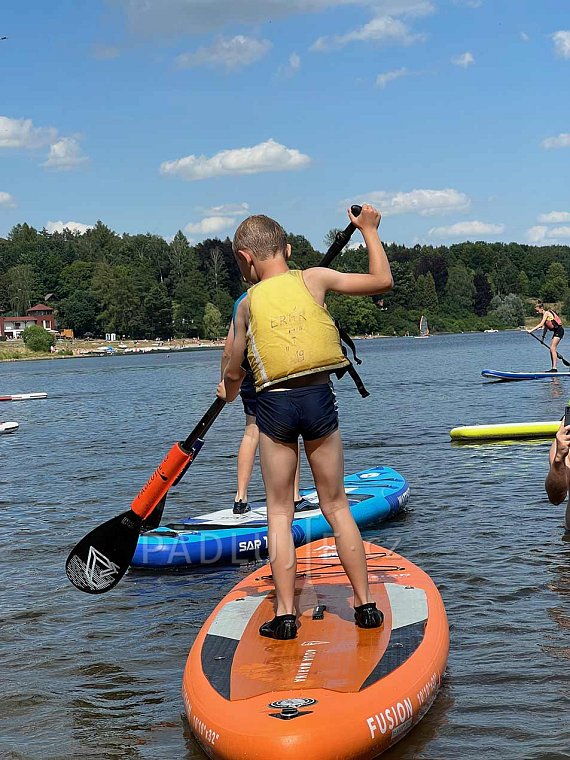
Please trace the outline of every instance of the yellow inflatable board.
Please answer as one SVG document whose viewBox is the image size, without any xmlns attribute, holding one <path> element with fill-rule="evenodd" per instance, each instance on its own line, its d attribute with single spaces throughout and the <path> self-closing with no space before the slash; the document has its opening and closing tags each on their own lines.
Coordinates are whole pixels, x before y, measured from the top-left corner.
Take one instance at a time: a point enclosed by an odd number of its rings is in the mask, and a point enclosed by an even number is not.
<svg viewBox="0 0 570 760">
<path fill-rule="evenodd" d="M 513 438 L 530 438 L 553 437 L 556 433 L 560 425 L 560 420 L 555 421 L 510 423 L 456 427 L 450 431 L 450 436 L 454 440 L 510 439 Z"/>
</svg>

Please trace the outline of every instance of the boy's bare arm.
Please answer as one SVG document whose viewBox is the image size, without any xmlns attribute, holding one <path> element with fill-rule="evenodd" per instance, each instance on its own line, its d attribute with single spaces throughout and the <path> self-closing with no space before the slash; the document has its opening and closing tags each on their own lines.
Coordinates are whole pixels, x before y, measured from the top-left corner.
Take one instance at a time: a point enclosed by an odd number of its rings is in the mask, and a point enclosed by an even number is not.
<svg viewBox="0 0 570 760">
<path fill-rule="evenodd" d="M 221 358 L 220 379 L 223 380 L 225 370 L 229 362 L 232 352 L 234 340 L 234 326 L 232 318 L 227 336 L 225 342 Z"/>
<path fill-rule="evenodd" d="M 317 267 L 306 270 L 303 274 L 304 281 L 314 298 L 320 303 L 324 303 L 324 297 L 328 291 L 334 291 L 342 294 L 363 296 L 383 293 L 393 288 L 393 280 L 389 263 L 377 230 L 381 216 L 379 212 L 368 204 L 364 204 L 360 215 L 356 217 L 349 211 L 350 220 L 362 232 L 369 256 L 369 272 L 366 274 L 338 272 L 329 268 Z"/>
<path fill-rule="evenodd" d="M 247 299 L 244 299 L 238 306 L 235 318 L 235 332 L 233 338 L 233 344 L 231 354 L 225 370 L 223 379 L 225 387 L 226 399 L 229 402 L 233 401 L 239 393 L 241 384 L 246 373 L 241 366 L 246 348 L 246 327 Z"/>
</svg>

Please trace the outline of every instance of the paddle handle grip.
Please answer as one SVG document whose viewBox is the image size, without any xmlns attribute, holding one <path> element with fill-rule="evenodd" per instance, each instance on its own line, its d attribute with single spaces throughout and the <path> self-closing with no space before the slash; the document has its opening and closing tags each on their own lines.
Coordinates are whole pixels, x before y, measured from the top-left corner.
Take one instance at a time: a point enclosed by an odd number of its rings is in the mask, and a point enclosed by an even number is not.
<svg viewBox="0 0 570 760">
<path fill-rule="evenodd" d="M 334 241 L 321 261 L 319 266 L 328 267 L 349 241 L 356 228 L 352 222 L 343 230 L 337 232 Z M 358 205 L 351 205 L 351 211 L 354 216 L 359 216 L 362 210 L 362 207 Z"/>
<path fill-rule="evenodd" d="M 220 398 L 216 398 L 189 436 L 182 442 L 174 444 L 164 459 L 134 499 L 130 508 L 143 519 L 147 519 L 162 500 L 172 486 L 179 482 L 197 454 L 201 446 L 196 445 L 198 441 L 202 441 L 206 433 L 225 406 L 225 401 Z"/>
<path fill-rule="evenodd" d="M 569 404 L 565 407 L 564 422 L 564 426 L 569 426 L 570 424 L 570 404 Z"/>
<path fill-rule="evenodd" d="M 169 452 L 139 492 L 131 504 L 131 510 L 143 519 L 149 516 L 177 479 L 182 474 L 192 461 L 193 455 L 185 451 L 180 443 L 176 443 Z"/>
</svg>

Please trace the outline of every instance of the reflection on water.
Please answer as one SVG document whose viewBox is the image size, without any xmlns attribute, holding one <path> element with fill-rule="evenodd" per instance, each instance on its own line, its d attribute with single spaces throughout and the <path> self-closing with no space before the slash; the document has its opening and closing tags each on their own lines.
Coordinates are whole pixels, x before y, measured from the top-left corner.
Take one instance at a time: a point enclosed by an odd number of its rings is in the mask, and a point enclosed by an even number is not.
<svg viewBox="0 0 570 760">
<path fill-rule="evenodd" d="M 21 424 L 17 435 L 0 437 L 0 499 L 5 529 L 0 533 L 2 657 L 0 661 L 0 758 L 8 760 L 139 760 L 203 758 L 182 720 L 181 677 L 188 649 L 210 609 L 251 567 L 220 568 L 169 575 L 129 573 L 114 590 L 100 597 L 84 596 L 69 585 L 62 569 L 69 549 L 90 528 L 124 510 L 175 440 L 183 439 L 213 400 L 219 365 L 218 351 L 193 354 L 0 364 L 1 393 L 47 391 L 48 400 L 9 405 L 9 416 Z M 451 444 L 448 430 L 457 426 L 560 418 L 570 390 L 567 379 L 512 383 L 485 383 L 479 373 L 485 365 L 514 371 L 541 368 L 542 354 L 519 333 L 495 335 L 436 336 L 426 342 L 401 339 L 362 342 L 363 376 L 373 396 L 361 402 L 347 381 L 337 385 L 347 472 L 382 463 L 399 469 L 411 483 L 411 500 L 405 514 L 365 534 L 367 539 L 401 552 L 428 572 L 441 589 L 451 626 L 451 657 L 440 695 L 418 727 L 384 756 L 391 760 L 475 758 L 553 760 L 569 756 L 563 714 L 570 649 L 570 545 L 562 530 L 564 506 L 552 507 L 544 496 L 549 440 Z M 243 423 L 241 408 L 227 407 L 208 435 L 206 445 L 182 483 L 170 493 L 165 518 L 169 522 L 233 503 L 235 454 Z M 261 479 L 256 471 L 251 497 L 261 494 Z M 517 357 L 507 367 L 505 356 Z"/>
</svg>

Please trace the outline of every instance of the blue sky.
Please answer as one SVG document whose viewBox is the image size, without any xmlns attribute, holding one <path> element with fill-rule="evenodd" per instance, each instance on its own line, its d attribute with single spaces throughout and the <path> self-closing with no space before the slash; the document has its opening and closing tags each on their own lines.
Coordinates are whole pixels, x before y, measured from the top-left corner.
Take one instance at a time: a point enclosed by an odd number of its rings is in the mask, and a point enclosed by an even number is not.
<svg viewBox="0 0 570 760">
<path fill-rule="evenodd" d="M 344 226 L 346 204 L 367 199 L 383 211 L 381 230 L 384 239 L 410 245 L 418 243 L 447 244 L 468 239 L 570 244 L 570 3 L 566 0 L 318 0 L 26 0 L 3 0 L 0 16 L 0 80 L 0 237 L 21 221 L 50 231 L 64 225 L 80 230 L 100 219 L 118 232 L 151 232 L 169 238 L 181 228 L 192 241 L 232 234 L 239 221 L 250 213 L 265 213 L 279 220 L 288 231 L 304 235 L 321 251 L 329 228 Z"/>
</svg>

